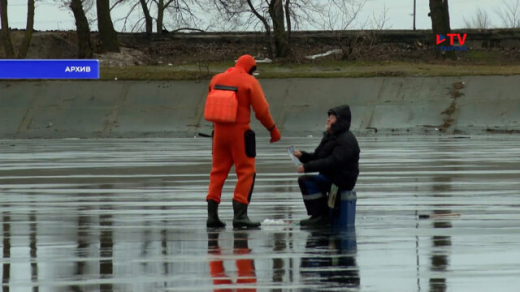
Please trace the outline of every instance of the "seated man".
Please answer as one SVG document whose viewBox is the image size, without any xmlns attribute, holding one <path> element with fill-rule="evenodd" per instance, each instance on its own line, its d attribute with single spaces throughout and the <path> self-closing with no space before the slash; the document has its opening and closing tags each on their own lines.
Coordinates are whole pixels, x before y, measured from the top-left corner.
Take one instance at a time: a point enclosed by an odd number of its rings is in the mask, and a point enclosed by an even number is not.
<svg viewBox="0 0 520 292">
<path fill-rule="evenodd" d="M 297 173 L 319 172 L 319 175 L 304 175 L 299 177 L 298 181 L 303 197 L 304 203 L 308 213 L 311 217 L 300 222 L 301 226 L 307 226 L 324 225 L 328 224 L 328 215 L 329 211 L 327 201 L 327 195 L 330 190 L 333 183 L 338 187 L 340 191 L 349 191 L 353 189 L 356 183 L 359 172 L 358 164 L 360 151 L 357 140 L 351 131 L 349 131 L 351 122 L 351 113 L 348 105 L 344 105 L 333 108 L 328 111 L 328 116 L 324 136 L 319 145 L 312 154 L 302 151 L 294 150 L 294 154 L 303 164 L 297 167 Z"/>
</svg>

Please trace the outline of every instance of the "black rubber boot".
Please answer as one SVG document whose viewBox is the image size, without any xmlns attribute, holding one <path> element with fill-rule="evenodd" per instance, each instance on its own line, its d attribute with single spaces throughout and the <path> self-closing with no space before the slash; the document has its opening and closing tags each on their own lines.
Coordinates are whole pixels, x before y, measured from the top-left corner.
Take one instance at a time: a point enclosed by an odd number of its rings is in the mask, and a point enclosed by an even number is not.
<svg viewBox="0 0 520 292">
<path fill-rule="evenodd" d="M 221 228 L 226 226 L 226 224 L 219 219 L 218 214 L 218 204 L 217 202 L 212 200 L 208 200 L 207 203 L 208 212 L 207 227 L 216 228 Z"/>
<path fill-rule="evenodd" d="M 233 200 L 233 206 L 234 214 L 233 223 L 233 227 L 238 228 L 254 228 L 258 227 L 262 224 L 259 222 L 250 221 L 250 220 L 247 215 L 247 211 L 248 205 Z"/>
<path fill-rule="evenodd" d="M 303 226 L 309 226 L 316 227 L 323 226 L 327 226 L 329 222 L 328 217 L 329 216 L 323 215 L 312 215 L 310 218 L 306 219 L 300 221 L 300 225 Z"/>
</svg>

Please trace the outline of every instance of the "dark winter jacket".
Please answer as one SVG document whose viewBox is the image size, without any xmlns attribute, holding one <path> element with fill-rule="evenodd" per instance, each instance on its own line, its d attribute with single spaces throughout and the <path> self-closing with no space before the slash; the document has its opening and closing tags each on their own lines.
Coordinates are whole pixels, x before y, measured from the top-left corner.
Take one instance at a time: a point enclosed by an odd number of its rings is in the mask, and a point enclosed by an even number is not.
<svg viewBox="0 0 520 292">
<path fill-rule="evenodd" d="M 318 172 L 328 178 L 341 189 L 346 190 L 352 190 L 356 183 L 359 172 L 359 168 L 358 163 L 360 150 L 355 136 L 349 131 L 351 122 L 351 113 L 348 104 L 330 109 L 328 113 L 336 115 L 338 121 L 331 126 L 332 133 L 326 132 L 318 147 L 315 149 L 314 153 L 308 153 L 303 151 L 300 160 L 304 165 L 305 172 Z"/>
</svg>

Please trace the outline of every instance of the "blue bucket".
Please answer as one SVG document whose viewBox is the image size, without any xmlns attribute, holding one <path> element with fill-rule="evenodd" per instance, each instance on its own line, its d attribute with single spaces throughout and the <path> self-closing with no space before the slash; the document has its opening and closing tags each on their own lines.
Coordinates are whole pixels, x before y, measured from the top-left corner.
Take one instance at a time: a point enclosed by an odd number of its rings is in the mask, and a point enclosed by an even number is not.
<svg viewBox="0 0 520 292">
<path fill-rule="evenodd" d="M 341 191 L 340 194 L 339 210 L 334 210 L 329 208 L 329 213 L 330 221 L 333 227 L 338 228 L 342 228 L 351 227 L 355 226 L 355 218 L 357 197 L 355 189 L 351 191 Z"/>
</svg>

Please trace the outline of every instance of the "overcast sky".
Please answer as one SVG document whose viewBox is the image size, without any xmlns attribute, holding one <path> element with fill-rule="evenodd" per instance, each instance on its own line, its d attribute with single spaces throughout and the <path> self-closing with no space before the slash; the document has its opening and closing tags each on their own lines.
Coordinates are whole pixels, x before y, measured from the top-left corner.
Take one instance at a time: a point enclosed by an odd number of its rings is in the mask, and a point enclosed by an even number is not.
<svg viewBox="0 0 520 292">
<path fill-rule="evenodd" d="M 412 29 L 413 25 L 413 16 L 412 18 L 414 0 L 367 0 L 359 19 L 365 19 L 374 15 L 381 15 L 384 6 L 386 6 L 388 23 L 386 28 L 395 29 Z M 451 25 L 452 29 L 465 28 L 464 18 L 469 19 L 474 17 L 478 8 L 488 12 L 492 25 L 496 27 L 502 25 L 500 20 L 495 11 L 503 5 L 503 0 L 450 0 L 449 3 Z M 35 29 L 40 30 L 71 30 L 75 29 L 73 15 L 66 9 L 59 6 L 59 0 L 46 0 L 43 2 L 37 2 L 35 17 Z M 8 0 L 9 27 L 24 29 L 26 24 L 27 0 Z M 416 25 L 417 29 L 431 29 L 431 20 L 427 15 L 429 11 L 429 0 L 416 0 L 417 9 L 416 16 Z M 113 21 L 125 14 L 122 10 L 117 10 L 113 12 Z M 122 21 L 115 24 L 116 30 L 121 31 L 122 27 Z M 515 0 L 504 0 L 506 1 L 517 1 Z M 92 30 L 97 29 L 92 26 Z"/>
</svg>

